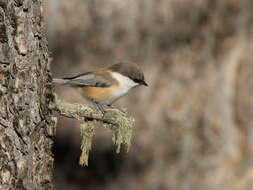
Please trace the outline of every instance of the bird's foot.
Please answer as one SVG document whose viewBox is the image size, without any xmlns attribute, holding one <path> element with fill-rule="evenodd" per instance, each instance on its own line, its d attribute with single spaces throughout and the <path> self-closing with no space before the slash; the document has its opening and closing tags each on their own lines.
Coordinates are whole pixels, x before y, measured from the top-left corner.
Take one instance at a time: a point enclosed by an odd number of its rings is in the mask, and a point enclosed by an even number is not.
<svg viewBox="0 0 253 190">
<path fill-rule="evenodd" d="M 112 105 L 107 105 L 109 108 L 118 110 L 123 113 L 127 113 L 125 112 L 127 111 L 120 108 L 118 108 Z"/>
<path fill-rule="evenodd" d="M 99 111 L 102 113 L 102 117 L 103 119 L 106 113 L 106 111 L 103 106 L 103 105 L 96 102 L 93 102 L 96 107 L 98 110 Z"/>
<path fill-rule="evenodd" d="M 126 110 L 124 110 L 120 108 L 118 108 L 110 104 L 107 105 L 101 104 L 97 102 L 93 102 L 94 104 L 97 108 L 102 114 L 102 117 L 103 119 L 106 113 L 108 111 L 103 108 L 106 106 L 111 109 L 115 109 L 125 114 L 126 114 Z"/>
</svg>

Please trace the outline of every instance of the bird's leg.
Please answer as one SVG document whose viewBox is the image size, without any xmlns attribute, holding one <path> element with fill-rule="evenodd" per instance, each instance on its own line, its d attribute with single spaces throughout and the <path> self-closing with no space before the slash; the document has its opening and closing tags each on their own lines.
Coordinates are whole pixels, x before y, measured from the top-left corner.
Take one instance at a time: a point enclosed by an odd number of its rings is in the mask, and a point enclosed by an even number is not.
<svg viewBox="0 0 253 190">
<path fill-rule="evenodd" d="M 97 102 L 93 101 L 93 105 L 94 103 L 95 105 L 98 109 L 103 115 L 103 118 L 106 112 L 103 107 L 102 105 Z"/>
</svg>

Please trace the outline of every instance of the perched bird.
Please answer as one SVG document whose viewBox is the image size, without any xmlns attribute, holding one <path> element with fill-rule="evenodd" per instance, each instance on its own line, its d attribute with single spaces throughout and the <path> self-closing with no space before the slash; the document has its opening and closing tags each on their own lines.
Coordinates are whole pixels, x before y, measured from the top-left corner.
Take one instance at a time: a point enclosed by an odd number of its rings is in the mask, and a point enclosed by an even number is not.
<svg viewBox="0 0 253 190">
<path fill-rule="evenodd" d="M 112 107 L 112 104 L 125 94 L 131 89 L 138 86 L 142 85 L 149 86 L 145 81 L 144 75 L 141 69 L 135 64 L 127 62 L 120 62 L 109 67 L 100 69 L 96 71 L 92 72 L 88 72 L 72 77 L 60 79 L 53 79 L 54 83 L 70 85 L 70 86 L 78 88 L 81 93 L 83 97 L 95 104 L 104 115 L 105 112 L 102 106 L 107 106 Z"/>
</svg>

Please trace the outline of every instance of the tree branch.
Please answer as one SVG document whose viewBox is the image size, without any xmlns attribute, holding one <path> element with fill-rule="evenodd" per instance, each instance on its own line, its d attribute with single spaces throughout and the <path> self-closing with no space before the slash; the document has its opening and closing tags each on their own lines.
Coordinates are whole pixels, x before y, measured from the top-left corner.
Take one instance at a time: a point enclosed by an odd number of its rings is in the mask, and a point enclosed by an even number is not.
<svg viewBox="0 0 253 190">
<path fill-rule="evenodd" d="M 128 148 L 130 147 L 134 120 L 132 117 L 130 117 L 125 113 L 116 109 L 108 109 L 105 115 L 101 114 L 97 109 L 89 107 L 90 106 L 74 103 L 74 104 L 61 100 L 56 97 L 55 100 L 55 104 L 53 108 L 54 111 L 63 116 L 76 119 L 80 121 L 80 126 L 82 138 L 82 143 L 81 147 L 82 153 L 80 159 L 80 165 L 88 165 L 88 153 L 91 148 L 91 141 L 94 134 L 94 129 L 97 122 L 101 122 L 104 127 L 108 128 L 113 131 L 113 141 L 117 147 L 116 151 L 119 153 L 122 144 L 126 144 Z"/>
</svg>

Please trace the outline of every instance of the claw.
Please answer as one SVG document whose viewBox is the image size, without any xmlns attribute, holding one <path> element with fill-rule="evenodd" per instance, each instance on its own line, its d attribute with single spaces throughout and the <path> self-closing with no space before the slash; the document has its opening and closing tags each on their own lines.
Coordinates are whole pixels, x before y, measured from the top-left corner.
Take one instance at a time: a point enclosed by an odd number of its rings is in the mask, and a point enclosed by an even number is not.
<svg viewBox="0 0 253 190">
<path fill-rule="evenodd" d="M 107 106 L 112 109 L 116 109 L 124 113 L 126 113 L 123 109 L 119 108 L 116 107 L 110 104 L 108 105 Z"/>
</svg>

